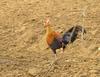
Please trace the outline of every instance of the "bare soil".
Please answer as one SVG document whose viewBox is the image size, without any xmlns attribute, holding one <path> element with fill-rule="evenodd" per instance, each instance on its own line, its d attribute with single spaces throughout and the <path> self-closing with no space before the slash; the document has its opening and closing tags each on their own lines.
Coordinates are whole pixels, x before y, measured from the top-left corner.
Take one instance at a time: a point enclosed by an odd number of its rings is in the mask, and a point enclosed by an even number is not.
<svg viewBox="0 0 100 77">
<path fill-rule="evenodd" d="M 1 0 L 0 3 L 0 77 L 100 77 L 100 0 Z M 45 35 L 45 30 L 43 24 L 43 23 L 48 15 L 50 19 L 52 26 L 56 32 L 57 31 L 64 32 L 70 28 L 75 25 L 81 25 L 85 28 L 87 32 L 83 41 L 80 36 L 73 44 L 69 44 L 66 48 L 64 54 L 59 51 L 57 53 L 57 59 L 58 60 L 54 61 L 54 57 L 52 52 L 45 43 L 45 39 L 43 39 Z M 85 7 L 87 9 L 84 11 Z"/>
</svg>

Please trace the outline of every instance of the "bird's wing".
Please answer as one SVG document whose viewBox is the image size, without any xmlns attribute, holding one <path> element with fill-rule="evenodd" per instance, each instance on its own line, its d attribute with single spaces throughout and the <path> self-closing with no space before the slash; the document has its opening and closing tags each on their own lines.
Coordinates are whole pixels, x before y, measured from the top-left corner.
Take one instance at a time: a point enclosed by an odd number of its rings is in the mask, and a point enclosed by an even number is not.
<svg viewBox="0 0 100 77">
<path fill-rule="evenodd" d="M 50 33 L 49 33 L 46 39 L 48 44 L 50 45 L 54 40 L 57 40 L 58 42 L 62 42 L 62 37 L 59 32 L 54 32 L 54 31 Z"/>
<path fill-rule="evenodd" d="M 55 38 L 61 42 L 62 42 L 62 37 L 60 33 L 58 32 L 54 32 L 54 34 Z"/>
</svg>

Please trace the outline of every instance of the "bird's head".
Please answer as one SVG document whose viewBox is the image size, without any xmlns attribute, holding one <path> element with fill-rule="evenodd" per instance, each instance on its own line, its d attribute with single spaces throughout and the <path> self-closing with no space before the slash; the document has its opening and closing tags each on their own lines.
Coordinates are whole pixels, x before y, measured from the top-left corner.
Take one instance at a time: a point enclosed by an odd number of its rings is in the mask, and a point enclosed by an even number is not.
<svg viewBox="0 0 100 77">
<path fill-rule="evenodd" d="M 44 27 L 48 27 L 50 24 L 50 20 L 51 19 L 47 18 L 44 24 Z"/>
</svg>

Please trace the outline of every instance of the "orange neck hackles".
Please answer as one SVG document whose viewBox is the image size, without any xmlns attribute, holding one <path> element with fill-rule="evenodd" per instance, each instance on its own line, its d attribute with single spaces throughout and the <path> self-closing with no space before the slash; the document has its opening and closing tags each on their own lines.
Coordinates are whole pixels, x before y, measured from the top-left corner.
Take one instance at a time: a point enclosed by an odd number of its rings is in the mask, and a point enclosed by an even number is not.
<svg viewBox="0 0 100 77">
<path fill-rule="evenodd" d="M 47 18 L 45 24 L 44 22 L 44 26 L 46 29 L 46 34 L 50 33 L 51 31 L 52 33 L 52 29 L 50 24 L 50 20 L 48 19 Z"/>
</svg>

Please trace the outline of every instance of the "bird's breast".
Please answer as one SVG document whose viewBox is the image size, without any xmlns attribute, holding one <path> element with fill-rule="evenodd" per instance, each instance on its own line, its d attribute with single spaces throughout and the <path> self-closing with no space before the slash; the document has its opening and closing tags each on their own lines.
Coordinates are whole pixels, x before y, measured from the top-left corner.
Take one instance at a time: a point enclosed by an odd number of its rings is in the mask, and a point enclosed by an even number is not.
<svg viewBox="0 0 100 77">
<path fill-rule="evenodd" d="M 53 33 L 49 33 L 51 34 L 47 34 L 46 41 L 47 39 L 47 42 L 49 45 L 52 44 L 53 41 L 55 37 L 54 38 Z"/>
</svg>

